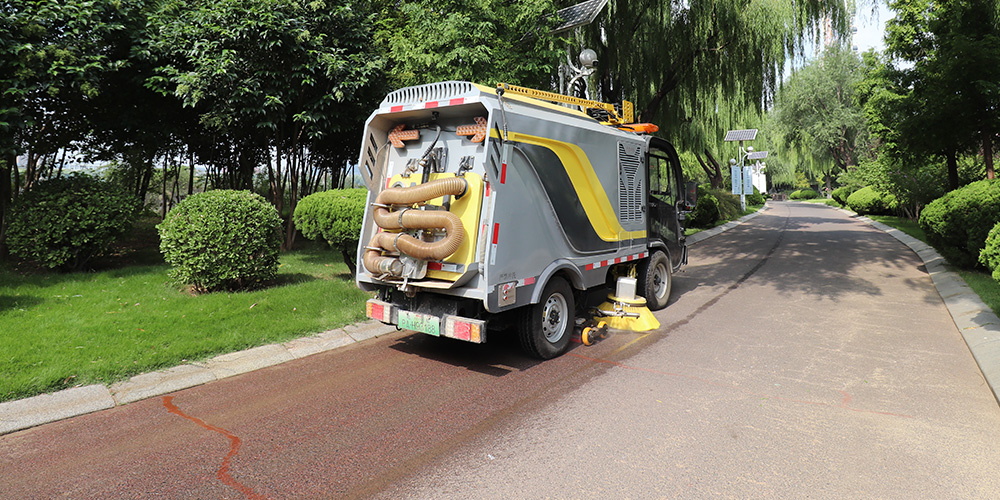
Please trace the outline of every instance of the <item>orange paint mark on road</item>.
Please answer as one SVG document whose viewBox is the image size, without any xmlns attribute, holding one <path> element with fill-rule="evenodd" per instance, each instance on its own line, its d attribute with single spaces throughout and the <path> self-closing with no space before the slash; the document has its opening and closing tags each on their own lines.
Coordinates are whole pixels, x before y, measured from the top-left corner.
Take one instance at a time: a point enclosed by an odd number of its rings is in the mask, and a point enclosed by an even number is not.
<svg viewBox="0 0 1000 500">
<path fill-rule="evenodd" d="M 590 357 L 574 353 L 567 353 L 566 356 L 571 356 L 593 362 L 607 364 L 626 369 L 651 373 L 670 377 L 685 378 L 718 387 L 733 389 L 758 397 L 794 403 L 844 409 L 855 412 L 866 413 L 904 418 L 915 418 L 909 415 L 880 411 L 860 409 L 849 406 L 853 398 L 847 391 L 839 391 L 843 397 L 839 404 L 834 404 L 775 396 L 751 392 L 733 384 L 719 382 L 699 377 L 628 365 L 619 362 L 603 359 Z"/>
<path fill-rule="evenodd" d="M 228 486 L 237 490 L 246 498 L 253 499 L 265 499 L 266 497 L 255 492 L 250 488 L 235 480 L 229 473 L 230 464 L 232 459 L 238 452 L 241 445 L 241 439 L 227 430 L 207 423 L 199 418 L 188 415 L 181 410 L 172 402 L 174 396 L 165 396 L 163 399 L 163 405 L 170 413 L 175 414 L 194 423 L 207 430 L 221 434 L 230 440 L 230 450 L 223 460 L 222 464 L 218 470 L 216 475 L 218 479 Z"/>
</svg>

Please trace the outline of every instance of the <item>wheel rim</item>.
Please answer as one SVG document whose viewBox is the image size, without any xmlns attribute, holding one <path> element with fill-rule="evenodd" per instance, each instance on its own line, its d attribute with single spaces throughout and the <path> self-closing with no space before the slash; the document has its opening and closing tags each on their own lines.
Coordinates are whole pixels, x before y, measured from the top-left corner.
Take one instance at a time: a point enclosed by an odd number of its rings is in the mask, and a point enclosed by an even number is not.
<svg viewBox="0 0 1000 500">
<path fill-rule="evenodd" d="M 542 331 L 546 340 L 551 343 L 555 343 L 559 341 L 565 333 L 566 326 L 569 316 L 567 303 L 565 297 L 559 293 L 551 295 L 546 301 L 542 313 Z"/>
<path fill-rule="evenodd" d="M 658 299 L 663 299 L 669 292 L 670 285 L 669 281 L 670 277 L 667 269 L 666 264 L 660 263 L 655 266 L 653 276 L 653 288 L 654 296 Z"/>
</svg>

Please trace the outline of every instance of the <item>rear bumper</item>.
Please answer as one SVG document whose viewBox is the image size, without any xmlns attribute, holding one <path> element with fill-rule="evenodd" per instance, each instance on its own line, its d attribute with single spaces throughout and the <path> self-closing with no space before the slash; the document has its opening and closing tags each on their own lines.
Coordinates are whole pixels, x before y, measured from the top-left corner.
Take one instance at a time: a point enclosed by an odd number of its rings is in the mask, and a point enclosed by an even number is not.
<svg viewBox="0 0 1000 500">
<path fill-rule="evenodd" d="M 395 325 L 400 329 L 416 331 L 431 335 L 451 338 L 476 343 L 486 343 L 486 321 L 445 314 L 440 316 L 402 309 L 391 303 L 375 299 L 369 299 L 366 304 L 366 316 L 384 323 Z"/>
</svg>

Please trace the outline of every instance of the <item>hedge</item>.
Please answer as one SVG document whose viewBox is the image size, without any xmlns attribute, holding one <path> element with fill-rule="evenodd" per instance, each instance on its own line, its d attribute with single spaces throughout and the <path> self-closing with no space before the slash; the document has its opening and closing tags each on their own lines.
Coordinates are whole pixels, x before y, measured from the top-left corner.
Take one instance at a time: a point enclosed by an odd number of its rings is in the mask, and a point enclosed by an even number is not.
<svg viewBox="0 0 1000 500">
<path fill-rule="evenodd" d="M 807 189 L 800 189 L 792 192 L 789 196 L 790 199 L 795 200 L 802 200 L 815 199 L 820 197 L 819 193 L 814 190 L 806 188 Z"/>
<path fill-rule="evenodd" d="M 80 174 L 41 182 L 19 197 L 12 207 L 6 242 L 13 256 L 50 268 L 71 271 L 81 270 L 92 258 L 105 252 L 111 243 L 129 230 L 138 212 L 139 205 L 135 197 L 111 182 Z"/>
<path fill-rule="evenodd" d="M 1000 282 L 1000 221 L 989 232 L 979 259 L 980 263 L 986 266 L 991 272 L 994 279 Z"/>
<path fill-rule="evenodd" d="M 830 196 L 842 206 L 848 206 L 847 200 L 849 196 L 855 192 L 855 190 L 847 186 L 842 186 L 833 190 Z"/>
<path fill-rule="evenodd" d="M 930 244 L 951 263 L 959 267 L 974 268 L 980 261 L 980 255 L 985 246 L 987 236 L 1000 219 L 1000 179 L 978 181 L 950 192 L 928 204 L 922 211 L 919 220 L 919 225 L 924 231 Z"/>
<path fill-rule="evenodd" d="M 871 187 L 866 187 L 852 193 L 846 200 L 847 205 L 850 209 L 862 215 L 890 215 L 899 209 L 899 203 L 896 197 L 889 193 L 885 193 L 878 191 Z"/>
<path fill-rule="evenodd" d="M 192 285 L 196 291 L 245 290 L 259 287 L 274 279 L 277 275 L 279 250 L 282 242 L 281 226 L 282 222 L 275 208 L 259 195 L 247 191 L 213 190 L 188 197 L 169 212 L 163 222 L 157 226 L 161 239 L 160 248 L 165 260 L 172 266 L 171 276 L 179 282 Z"/>
<path fill-rule="evenodd" d="M 294 214 L 294 223 L 307 239 L 325 241 L 333 248 L 339 249 L 352 274 L 356 273 L 355 255 L 358 245 L 358 240 L 365 211 L 368 191 L 364 188 L 331 190 L 312 194 L 299 201 Z"/>
</svg>

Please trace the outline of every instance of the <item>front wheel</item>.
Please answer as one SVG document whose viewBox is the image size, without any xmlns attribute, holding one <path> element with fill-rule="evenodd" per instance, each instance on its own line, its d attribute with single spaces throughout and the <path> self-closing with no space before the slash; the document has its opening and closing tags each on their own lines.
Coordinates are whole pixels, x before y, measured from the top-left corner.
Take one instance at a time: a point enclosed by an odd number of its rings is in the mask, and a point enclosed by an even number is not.
<svg viewBox="0 0 1000 500">
<path fill-rule="evenodd" d="M 663 251 L 655 251 L 646 262 L 641 265 L 638 270 L 638 288 L 647 302 L 647 307 L 651 310 L 659 310 L 667 306 L 670 297 L 672 286 L 672 270 L 669 258 Z"/>
<path fill-rule="evenodd" d="M 562 354 L 568 347 L 575 324 L 575 303 L 572 289 L 566 281 L 559 277 L 553 277 L 546 285 L 539 303 L 526 306 L 518 324 L 518 334 L 522 348 L 529 355 L 543 359 L 550 359 Z"/>
</svg>

